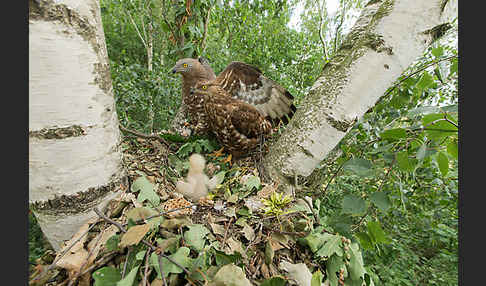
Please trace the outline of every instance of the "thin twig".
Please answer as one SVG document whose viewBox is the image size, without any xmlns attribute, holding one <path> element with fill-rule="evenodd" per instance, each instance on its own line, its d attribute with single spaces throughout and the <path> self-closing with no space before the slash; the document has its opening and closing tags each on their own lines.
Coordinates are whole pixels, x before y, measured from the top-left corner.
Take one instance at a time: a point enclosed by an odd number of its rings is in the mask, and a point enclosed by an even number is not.
<svg viewBox="0 0 486 286">
<path fill-rule="evenodd" d="M 324 61 L 327 62 L 328 60 L 328 56 L 325 42 L 324 38 L 322 34 L 323 24 L 323 11 L 325 8 L 325 1 L 323 1 L 322 6 L 322 8 L 319 0 L 316 0 L 317 7 L 319 14 L 320 19 L 319 24 L 319 37 L 322 44 L 324 57 Z"/>
<path fill-rule="evenodd" d="M 75 284 L 80 276 L 81 276 L 81 272 L 86 265 L 88 264 L 89 260 L 89 259 L 93 253 L 99 242 L 102 236 L 102 233 L 100 233 L 93 247 L 89 252 L 85 262 L 81 266 L 79 271 L 73 279 L 69 282 L 68 286 L 75 285 Z"/>
<path fill-rule="evenodd" d="M 142 282 L 142 286 L 146 286 L 147 285 L 148 269 L 150 268 L 149 265 L 148 261 L 151 251 L 152 250 L 148 249 L 146 255 L 145 259 L 145 263 L 144 276 Z"/>
<path fill-rule="evenodd" d="M 128 263 L 129 255 L 130 257 L 131 247 L 128 247 L 128 251 L 127 252 L 126 257 L 123 268 L 122 275 L 122 280 L 125 277 L 126 269 Z"/>
<path fill-rule="evenodd" d="M 126 128 L 120 125 L 119 128 L 123 131 L 130 133 L 138 137 L 144 138 L 147 139 L 156 139 L 162 143 L 163 143 L 168 147 L 170 147 L 170 145 L 165 139 L 160 137 L 156 135 L 150 135 L 142 133 L 129 129 Z"/>
<path fill-rule="evenodd" d="M 222 243 L 222 245 L 224 245 L 226 240 L 227 234 L 228 231 L 233 219 L 233 217 L 231 217 L 226 227 Z"/>
<path fill-rule="evenodd" d="M 208 9 L 204 24 L 204 28 L 203 37 L 201 41 L 201 55 L 205 50 L 206 46 L 206 42 L 208 31 L 208 29 L 210 17 L 212 7 L 210 6 Z"/>
<path fill-rule="evenodd" d="M 303 200 L 308 206 L 310 209 L 314 217 L 316 225 L 320 225 L 320 219 L 318 215 L 314 209 L 311 202 L 307 200 L 309 199 L 307 198 L 311 199 L 308 197 L 304 197 Z"/>
<path fill-rule="evenodd" d="M 161 253 L 158 257 L 158 259 L 159 267 L 162 279 L 164 286 L 167 286 L 167 282 L 165 276 L 165 274 L 162 267 L 162 257 L 163 257 Z"/>
<path fill-rule="evenodd" d="M 128 9 L 126 11 L 127 15 L 128 13 L 129 18 L 133 24 L 136 30 L 138 35 L 142 42 L 145 47 L 147 47 L 147 45 L 138 28 L 130 13 Z M 143 19 L 142 22 L 143 24 Z"/>
</svg>

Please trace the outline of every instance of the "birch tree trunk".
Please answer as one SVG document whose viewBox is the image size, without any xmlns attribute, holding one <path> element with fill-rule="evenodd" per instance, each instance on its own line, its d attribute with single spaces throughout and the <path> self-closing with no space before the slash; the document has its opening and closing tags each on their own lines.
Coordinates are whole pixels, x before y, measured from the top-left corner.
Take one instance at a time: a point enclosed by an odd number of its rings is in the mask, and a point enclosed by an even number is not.
<svg viewBox="0 0 486 286">
<path fill-rule="evenodd" d="M 91 209 L 96 206 L 103 209 L 111 199 L 118 195 L 117 188 L 126 183 L 126 175 L 121 164 L 120 137 L 114 101 L 106 47 L 98 0 L 56 0 L 48 0 L 34 1 L 30 0 L 29 5 L 29 202 L 45 235 L 55 250 L 59 250 L 63 241 L 70 239 L 82 224 L 96 215 Z"/>
<path fill-rule="evenodd" d="M 329 63 L 324 66 L 323 70 L 281 137 L 273 144 L 263 162 L 266 177 L 278 178 L 290 191 L 292 181 L 299 176 L 307 177 L 337 144 L 364 113 L 371 108 L 406 68 L 424 52 L 426 48 L 443 34 L 451 26 L 447 23 L 457 16 L 457 0 L 372 0 L 367 4 L 353 28 Z"/>
</svg>

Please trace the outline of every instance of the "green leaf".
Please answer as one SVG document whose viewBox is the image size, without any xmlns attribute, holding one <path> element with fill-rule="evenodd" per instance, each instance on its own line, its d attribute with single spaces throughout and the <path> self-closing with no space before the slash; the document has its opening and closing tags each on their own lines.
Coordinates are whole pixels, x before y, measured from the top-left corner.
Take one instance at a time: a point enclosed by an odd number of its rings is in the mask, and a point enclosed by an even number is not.
<svg viewBox="0 0 486 286">
<path fill-rule="evenodd" d="M 447 152 L 453 157 L 457 160 L 458 158 L 458 145 L 457 141 L 451 141 L 447 146 Z"/>
<path fill-rule="evenodd" d="M 143 202 L 147 200 L 155 206 L 158 206 L 160 202 L 160 197 L 156 194 L 154 190 L 154 185 L 144 176 L 140 176 L 142 177 L 137 178 L 132 185 L 131 190 L 132 192 L 136 192 L 140 191 L 136 201 Z"/>
<path fill-rule="evenodd" d="M 216 250 L 214 250 L 214 256 L 216 261 L 216 265 L 220 266 L 232 263 L 238 263 L 242 258 L 241 254 L 237 252 L 234 252 L 236 253 L 230 255 L 220 251 Z"/>
<path fill-rule="evenodd" d="M 396 154 L 396 158 L 398 165 L 401 170 L 406 172 L 410 172 L 414 170 L 414 167 L 410 161 L 408 157 L 408 153 L 407 151 L 403 151 Z"/>
<path fill-rule="evenodd" d="M 188 226 L 189 230 L 184 233 L 184 238 L 188 246 L 192 248 L 196 251 L 199 252 L 203 250 L 204 249 L 205 239 L 206 235 L 209 234 L 209 231 L 204 225 L 200 224 L 196 224 L 194 225 Z"/>
<path fill-rule="evenodd" d="M 320 271 L 321 270 L 317 270 L 317 271 L 313 273 L 311 281 L 311 286 L 321 286 L 321 283 L 324 276 Z"/>
<path fill-rule="evenodd" d="M 136 253 L 135 259 L 136 257 L 136 260 L 143 260 L 144 256 L 145 256 L 146 250 L 142 251 L 138 251 L 140 252 Z"/>
<path fill-rule="evenodd" d="M 221 170 L 223 171 L 220 171 L 211 178 L 211 180 L 214 180 L 214 186 L 218 186 L 219 185 L 224 181 L 225 175 L 227 171 Z"/>
<path fill-rule="evenodd" d="M 215 275 L 213 281 L 217 285 L 222 285 L 243 286 L 250 286 L 252 285 L 246 277 L 245 272 L 239 267 L 233 264 L 227 264 L 219 269 Z"/>
<path fill-rule="evenodd" d="M 413 109 L 408 112 L 407 115 L 411 117 L 420 115 L 424 115 L 433 113 L 437 113 L 440 112 L 440 108 L 436 106 L 422 106 Z"/>
<path fill-rule="evenodd" d="M 374 245 L 373 242 L 370 237 L 366 232 L 360 232 L 355 234 L 358 238 L 361 246 L 365 249 L 371 250 L 374 249 Z"/>
<path fill-rule="evenodd" d="M 338 279 L 336 273 L 339 273 L 340 269 L 345 267 L 344 263 L 342 258 L 336 255 L 333 255 L 327 260 L 326 265 L 326 276 L 330 283 L 329 285 L 332 286 L 338 286 Z"/>
<path fill-rule="evenodd" d="M 425 144 L 421 145 L 421 146 L 417 152 L 416 158 L 420 161 L 422 161 L 425 157 L 427 153 L 426 150 L 427 152 L 427 146 L 428 145 Z"/>
<path fill-rule="evenodd" d="M 444 51 L 444 48 L 442 46 L 438 46 L 438 47 L 432 49 L 431 53 L 437 58 L 439 58 L 443 55 Z"/>
<path fill-rule="evenodd" d="M 93 272 L 92 276 L 95 281 L 93 285 L 96 286 L 115 286 L 117 283 L 121 278 L 121 274 L 119 270 L 113 267 L 103 267 Z"/>
<path fill-rule="evenodd" d="M 365 213 L 367 207 L 365 201 L 361 198 L 360 198 L 353 194 L 347 194 L 343 199 L 341 204 L 343 213 L 347 213 L 355 216 L 362 215 Z"/>
<path fill-rule="evenodd" d="M 358 158 L 354 158 L 344 163 L 343 168 L 344 170 L 348 170 L 362 177 L 368 176 L 373 174 L 373 166 L 371 162 L 365 159 Z"/>
<path fill-rule="evenodd" d="M 321 247 L 331 236 L 331 234 L 327 233 L 311 233 L 305 237 L 300 240 L 300 242 L 308 246 L 311 250 L 314 253 L 321 248 Z"/>
<path fill-rule="evenodd" d="M 275 276 L 275 277 L 270 278 L 263 281 L 260 285 L 261 286 L 285 286 L 287 282 L 287 280 L 283 277 L 279 276 Z"/>
<path fill-rule="evenodd" d="M 265 262 L 268 266 L 269 265 L 272 263 L 274 256 L 274 251 L 271 245 L 270 240 L 267 240 L 267 241 L 265 245 Z"/>
<path fill-rule="evenodd" d="M 316 255 L 319 257 L 329 257 L 334 254 L 336 253 L 338 256 L 342 256 L 343 254 L 341 247 L 341 243 L 342 243 L 340 235 L 331 235 L 326 243 L 317 251 Z"/>
<path fill-rule="evenodd" d="M 401 128 L 397 128 L 393 129 L 390 129 L 385 131 L 380 134 L 380 136 L 382 139 L 391 140 L 397 140 L 408 137 L 407 136 L 407 133 L 405 129 Z"/>
<path fill-rule="evenodd" d="M 367 225 L 369 235 L 370 235 L 371 240 L 377 243 L 383 243 L 387 244 L 391 242 L 391 241 L 385 234 L 379 222 L 377 221 L 369 221 Z"/>
<path fill-rule="evenodd" d="M 361 278 L 365 279 L 364 278 L 365 269 L 364 269 L 362 256 L 360 250 L 359 252 L 359 247 L 356 243 L 352 243 L 349 249 L 350 259 L 348 267 L 348 271 L 352 280 L 358 280 Z"/>
<path fill-rule="evenodd" d="M 418 82 L 417 81 L 416 88 L 420 91 L 421 91 L 430 87 L 433 83 L 433 77 L 426 71 L 425 70 L 422 76 Z"/>
<path fill-rule="evenodd" d="M 449 161 L 447 155 L 443 152 L 439 152 L 436 157 L 439 168 L 440 171 L 443 176 L 446 176 L 449 170 Z"/>
<path fill-rule="evenodd" d="M 191 152 L 192 154 L 194 146 L 192 142 L 187 142 L 180 147 L 176 153 L 178 155 L 182 157 L 183 158 L 187 157 Z"/>
<path fill-rule="evenodd" d="M 455 58 L 451 60 L 452 63 L 450 67 L 450 75 L 455 74 L 453 73 L 457 73 L 458 69 L 458 60 L 459 59 Z"/>
<path fill-rule="evenodd" d="M 190 249 L 186 247 L 180 247 L 175 253 L 169 256 L 171 258 L 179 264 L 189 269 L 192 264 L 192 260 L 193 259 L 189 258 Z M 164 257 L 162 260 L 162 267 L 166 278 L 170 273 L 181 273 L 184 271 Z M 156 269 L 158 278 L 163 279 L 160 272 L 160 268 L 158 260 L 158 255 L 153 251 L 150 258 L 151 262 L 151 266 L 152 266 Z"/>
<path fill-rule="evenodd" d="M 113 251 L 118 249 L 118 245 L 120 241 L 120 235 L 116 234 L 117 235 L 114 235 L 108 239 L 105 245 L 105 249 L 108 251 Z"/>
<path fill-rule="evenodd" d="M 116 283 L 116 286 L 132 286 L 135 280 L 139 267 L 140 266 L 135 266 L 125 277 L 125 278 Z"/>
<path fill-rule="evenodd" d="M 256 190 L 257 189 L 259 188 L 261 184 L 260 182 L 260 178 L 256 176 L 250 176 L 245 183 L 245 185 L 248 190 L 252 190 L 252 189 L 254 186 Z"/>
<path fill-rule="evenodd" d="M 381 192 L 374 192 L 374 193 L 370 195 L 370 199 L 375 205 L 378 209 L 384 213 L 386 213 L 389 208 L 391 207 L 391 203 L 387 195 L 384 193 L 380 191 Z"/>
<path fill-rule="evenodd" d="M 441 113 L 437 114 L 428 114 L 422 118 L 422 125 L 426 128 L 425 133 L 429 138 L 435 140 L 439 140 L 445 137 L 453 135 L 457 135 L 458 129 L 452 124 L 444 120 L 444 114 Z M 450 114 L 447 114 L 447 119 L 457 124 L 457 120 Z"/>
<path fill-rule="evenodd" d="M 441 106 L 440 109 L 442 112 L 451 113 L 458 113 L 458 104 L 453 104 L 455 105 Z M 435 112 L 438 113 L 440 112 Z"/>
</svg>

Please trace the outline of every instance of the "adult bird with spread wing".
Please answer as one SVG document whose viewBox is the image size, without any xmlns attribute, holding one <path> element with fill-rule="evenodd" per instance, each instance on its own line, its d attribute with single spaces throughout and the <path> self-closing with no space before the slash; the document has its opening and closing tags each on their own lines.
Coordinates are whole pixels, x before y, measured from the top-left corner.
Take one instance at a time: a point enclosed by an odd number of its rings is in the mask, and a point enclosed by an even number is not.
<svg viewBox="0 0 486 286">
<path fill-rule="evenodd" d="M 232 97 L 218 84 L 213 81 L 199 83 L 191 90 L 190 94 L 203 104 L 205 119 L 208 124 L 209 129 L 216 137 L 225 149 L 230 152 L 233 157 L 239 157 L 247 154 L 251 151 L 255 149 L 262 143 L 264 139 L 272 134 L 272 125 L 255 107 L 241 100 Z"/>
<path fill-rule="evenodd" d="M 187 105 L 189 115 L 193 124 L 199 132 L 208 130 L 208 125 L 200 97 L 191 96 L 190 91 L 191 88 L 202 82 L 206 82 L 208 86 L 218 86 L 225 91 L 224 95 L 240 100 L 254 107 L 262 117 L 269 119 L 275 125 L 281 121 L 286 125 L 297 109 L 293 103 L 293 96 L 284 88 L 274 81 L 264 76 L 260 70 L 255 67 L 242 62 L 231 62 L 216 78 L 206 59 L 201 58 L 197 59 L 186 58 L 178 61 L 171 71 L 174 73 L 180 73 L 182 76 L 182 95 L 184 103 Z"/>
</svg>

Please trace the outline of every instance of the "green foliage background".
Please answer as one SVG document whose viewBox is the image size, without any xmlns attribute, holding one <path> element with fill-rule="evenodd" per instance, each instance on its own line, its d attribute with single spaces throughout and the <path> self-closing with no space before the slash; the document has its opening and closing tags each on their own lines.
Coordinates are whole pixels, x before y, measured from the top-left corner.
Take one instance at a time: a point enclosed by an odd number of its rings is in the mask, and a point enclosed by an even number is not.
<svg viewBox="0 0 486 286">
<path fill-rule="evenodd" d="M 329 156 L 302 185 L 315 200 L 321 221 L 328 229 L 358 242 L 363 252 L 364 264 L 377 285 L 458 285 L 458 115 L 457 111 L 458 95 L 457 24 L 453 23 L 453 28 L 409 68 L 384 95 L 378 104 L 365 114 Z M 266 75 L 282 84 L 294 95 L 298 106 L 320 73 L 326 61 L 322 42 L 324 41 L 327 57 L 331 58 L 364 4 L 356 0 L 341 0 L 337 13 L 331 14 L 321 9 L 321 19 L 316 1 L 214 0 L 196 1 L 188 8 L 186 0 L 147 0 L 141 1 L 101 0 L 102 19 L 110 63 L 118 116 L 121 125 L 144 132 L 167 129 L 180 104 L 180 78 L 168 73 L 178 58 L 202 56 L 208 58 L 217 75 L 231 61 L 237 60 L 258 66 Z M 148 23 L 152 26 L 153 52 L 152 70 L 148 71 L 147 52 L 141 38 L 147 39 Z M 298 4 L 303 8 L 300 25 L 297 29 L 288 24 Z M 39 256 L 38 246 L 31 243 L 31 259 Z M 322 27 L 323 41 L 319 35 L 319 27 Z"/>
</svg>

